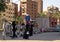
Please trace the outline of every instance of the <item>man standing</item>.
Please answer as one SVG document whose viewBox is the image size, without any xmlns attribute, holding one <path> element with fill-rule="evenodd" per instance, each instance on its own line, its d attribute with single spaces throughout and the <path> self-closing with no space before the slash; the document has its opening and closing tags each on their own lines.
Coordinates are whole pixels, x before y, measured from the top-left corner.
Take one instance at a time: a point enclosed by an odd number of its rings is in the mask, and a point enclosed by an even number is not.
<svg viewBox="0 0 60 42">
<path fill-rule="evenodd" d="M 12 23 L 13 30 L 13 34 L 12 38 L 13 38 L 17 37 L 16 33 L 15 35 L 16 29 L 15 25 L 16 27 L 16 22 L 14 20 Z"/>
</svg>

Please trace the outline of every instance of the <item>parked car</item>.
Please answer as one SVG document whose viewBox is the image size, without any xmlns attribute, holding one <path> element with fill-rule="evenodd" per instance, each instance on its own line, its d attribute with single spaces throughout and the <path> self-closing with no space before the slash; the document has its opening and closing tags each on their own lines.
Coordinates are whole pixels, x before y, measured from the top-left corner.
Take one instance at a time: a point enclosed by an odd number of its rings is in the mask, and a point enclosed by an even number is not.
<svg viewBox="0 0 60 42">
<path fill-rule="evenodd" d="M 42 32 L 47 32 L 47 28 L 43 28 L 39 30 Z"/>
<path fill-rule="evenodd" d="M 60 25 L 56 25 L 56 29 L 54 30 L 60 31 Z"/>
<path fill-rule="evenodd" d="M 55 29 L 54 31 L 55 28 L 49 28 L 48 27 L 47 32 L 55 32 Z"/>
<path fill-rule="evenodd" d="M 60 30 L 60 28 L 59 28 L 53 27 L 55 28 L 48 28 L 47 31 L 50 32 L 59 32 Z"/>
<path fill-rule="evenodd" d="M 40 31 L 43 32 L 59 32 L 60 30 L 60 26 L 59 28 L 55 27 L 51 27 L 49 28 L 41 28 Z"/>
</svg>

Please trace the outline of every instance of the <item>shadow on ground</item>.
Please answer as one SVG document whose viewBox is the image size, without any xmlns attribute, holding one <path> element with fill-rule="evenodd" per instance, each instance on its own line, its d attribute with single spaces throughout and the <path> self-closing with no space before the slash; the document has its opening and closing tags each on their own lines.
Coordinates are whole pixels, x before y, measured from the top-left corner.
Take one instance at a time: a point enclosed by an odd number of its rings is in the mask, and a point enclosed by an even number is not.
<svg viewBox="0 0 60 42">
<path fill-rule="evenodd" d="M 38 40 L 49 41 L 60 40 L 60 37 L 59 32 L 46 32 L 48 33 L 37 34 L 29 38 L 32 40 Z"/>
<path fill-rule="evenodd" d="M 60 37 L 59 32 L 48 32 L 46 33 L 34 34 L 33 36 L 29 37 L 29 40 L 36 40 L 41 41 L 39 40 L 48 41 L 60 40 Z M 24 39 L 21 37 L 16 38 L 12 39 L 10 38 L 12 37 L 6 37 L 6 40 L 27 40 L 25 39 Z M 2 40 L 1 36 L 0 35 L 0 40 Z"/>
</svg>

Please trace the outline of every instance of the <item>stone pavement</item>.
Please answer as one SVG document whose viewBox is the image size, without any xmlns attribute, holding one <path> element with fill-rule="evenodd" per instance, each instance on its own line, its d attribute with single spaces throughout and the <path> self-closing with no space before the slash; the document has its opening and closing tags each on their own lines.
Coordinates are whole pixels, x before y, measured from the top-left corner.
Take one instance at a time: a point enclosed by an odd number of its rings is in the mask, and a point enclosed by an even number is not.
<svg viewBox="0 0 60 42">
<path fill-rule="evenodd" d="M 52 41 L 52 42 L 57 42 L 57 41 L 60 41 L 60 35 L 59 35 L 59 32 L 47 32 L 48 33 L 34 34 L 33 36 L 29 37 L 30 39 L 29 40 L 25 40 L 22 37 L 16 38 L 15 39 L 12 39 L 10 37 L 6 37 L 6 41 L 8 41 L 8 40 L 13 40 L 14 42 L 16 39 L 18 42 L 21 41 L 22 42 L 34 41 L 34 42 L 37 42 L 38 41 L 38 42 L 51 42 Z M 4 42 L 4 40 L 2 40 L 2 36 L 0 32 L 0 40 Z M 12 41 L 11 41 L 12 42 Z"/>
</svg>

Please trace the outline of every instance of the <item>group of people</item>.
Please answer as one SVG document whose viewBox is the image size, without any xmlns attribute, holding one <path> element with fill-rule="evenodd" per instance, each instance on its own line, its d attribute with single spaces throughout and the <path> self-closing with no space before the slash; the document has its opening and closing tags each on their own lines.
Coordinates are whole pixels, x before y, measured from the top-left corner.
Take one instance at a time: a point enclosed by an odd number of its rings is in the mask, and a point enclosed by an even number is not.
<svg viewBox="0 0 60 42">
<path fill-rule="evenodd" d="M 13 21 L 11 25 L 12 25 L 12 36 L 9 37 L 15 38 L 19 36 L 18 35 L 23 37 L 23 39 L 28 39 L 30 38 L 28 37 L 33 35 L 33 24 L 31 22 L 26 24 L 26 26 L 24 23 L 20 24 L 15 21 Z"/>
</svg>

